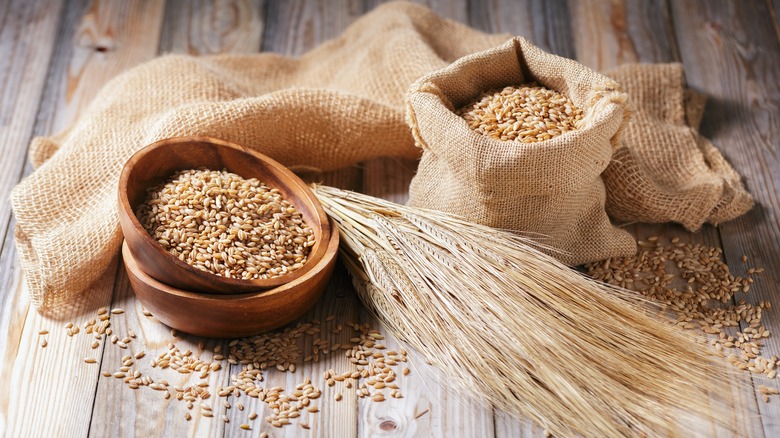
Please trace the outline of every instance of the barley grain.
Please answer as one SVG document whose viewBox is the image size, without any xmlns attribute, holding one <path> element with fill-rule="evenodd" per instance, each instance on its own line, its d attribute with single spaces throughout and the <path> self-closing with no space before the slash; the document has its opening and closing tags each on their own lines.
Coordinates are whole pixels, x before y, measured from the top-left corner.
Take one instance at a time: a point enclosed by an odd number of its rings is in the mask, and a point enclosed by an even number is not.
<svg viewBox="0 0 780 438">
<path fill-rule="evenodd" d="M 486 136 L 500 140 L 532 143 L 547 140 L 576 129 L 582 119 L 582 112 L 568 98 L 557 92 L 530 82 L 519 87 L 509 86 L 499 91 L 491 90 L 480 95 L 475 102 L 462 108 L 459 113 L 467 122 L 470 128 Z"/>
<path fill-rule="evenodd" d="M 292 204 L 283 198 L 278 189 L 269 188 L 255 179 L 246 179 L 226 171 L 188 170 L 175 173 L 166 183 L 148 189 L 148 199 L 138 209 L 137 216 L 149 234 L 170 253 L 196 268 L 229 278 L 248 279 L 262 279 L 275 277 L 297 270 L 306 263 L 310 247 L 314 244 L 314 234 Z"/>
</svg>

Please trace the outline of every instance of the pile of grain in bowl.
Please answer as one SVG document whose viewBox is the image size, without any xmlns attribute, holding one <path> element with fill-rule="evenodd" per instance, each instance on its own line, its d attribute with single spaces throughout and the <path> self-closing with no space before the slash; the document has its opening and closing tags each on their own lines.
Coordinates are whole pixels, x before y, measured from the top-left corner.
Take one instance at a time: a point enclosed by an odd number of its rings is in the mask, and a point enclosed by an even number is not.
<svg viewBox="0 0 780 438">
<path fill-rule="evenodd" d="M 470 128 L 486 136 L 499 140 L 532 143 L 547 140 L 577 129 L 582 118 L 582 110 L 576 107 L 570 99 L 562 94 L 534 83 L 530 83 L 517 86 L 509 86 L 499 91 L 494 90 L 488 91 L 479 96 L 475 102 L 464 107 L 457 113 L 468 122 Z"/>
<path fill-rule="evenodd" d="M 284 199 L 278 189 L 268 187 L 255 178 L 247 179 L 230 172 L 201 169 L 179 171 L 162 184 L 147 189 L 147 200 L 138 207 L 136 215 L 148 233 L 170 253 L 194 267 L 220 276 L 247 280 L 277 277 L 299 269 L 306 263 L 308 254 L 315 241 L 313 231 L 304 221 L 301 215 L 290 202 Z"/>
</svg>

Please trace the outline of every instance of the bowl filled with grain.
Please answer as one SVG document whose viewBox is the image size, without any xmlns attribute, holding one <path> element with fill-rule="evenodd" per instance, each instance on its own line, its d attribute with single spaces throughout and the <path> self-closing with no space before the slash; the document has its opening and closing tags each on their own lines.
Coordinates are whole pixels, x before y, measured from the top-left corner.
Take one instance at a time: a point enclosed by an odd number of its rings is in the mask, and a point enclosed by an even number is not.
<svg viewBox="0 0 780 438">
<path fill-rule="evenodd" d="M 334 269 L 339 243 L 338 233 L 334 233 L 325 246 L 325 255 L 305 273 L 288 282 L 273 288 L 250 293 L 236 294 L 209 294 L 189 291 L 173 287 L 154 279 L 141 268 L 125 240 L 122 250 L 123 260 L 132 289 L 143 306 L 159 320 L 172 328 L 194 335 L 220 338 L 249 336 L 280 327 L 300 317 L 315 304 L 323 292 Z"/>
<path fill-rule="evenodd" d="M 234 294 L 251 293 L 284 285 L 304 276 L 319 263 L 325 254 L 333 232 L 323 208 L 307 184 L 278 162 L 253 150 L 218 139 L 202 137 L 183 137 L 162 140 L 145 147 L 130 158 L 121 172 L 118 192 L 120 223 L 130 253 L 141 270 L 161 283 L 187 291 L 216 294 Z"/>
</svg>

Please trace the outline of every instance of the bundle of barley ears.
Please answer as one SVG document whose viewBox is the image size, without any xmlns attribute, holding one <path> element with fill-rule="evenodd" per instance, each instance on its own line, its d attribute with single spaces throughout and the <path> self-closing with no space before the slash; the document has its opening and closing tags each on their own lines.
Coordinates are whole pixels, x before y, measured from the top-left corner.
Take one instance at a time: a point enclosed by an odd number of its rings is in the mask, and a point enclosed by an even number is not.
<svg viewBox="0 0 780 438">
<path fill-rule="evenodd" d="M 734 379 L 724 366 L 706 353 L 704 346 L 649 311 L 633 294 L 591 280 L 537 250 L 530 241 L 511 233 L 471 223 L 443 213 L 407 207 L 364 195 L 319 185 L 314 189 L 328 213 L 338 224 L 342 239 L 342 257 L 351 271 L 362 301 L 392 333 L 418 351 L 464 393 L 475 394 L 508 413 L 531 418 L 557 436 L 603 437 L 677 435 L 680 418 L 703 419 L 723 425 L 731 389 L 715 383 Z"/>
</svg>

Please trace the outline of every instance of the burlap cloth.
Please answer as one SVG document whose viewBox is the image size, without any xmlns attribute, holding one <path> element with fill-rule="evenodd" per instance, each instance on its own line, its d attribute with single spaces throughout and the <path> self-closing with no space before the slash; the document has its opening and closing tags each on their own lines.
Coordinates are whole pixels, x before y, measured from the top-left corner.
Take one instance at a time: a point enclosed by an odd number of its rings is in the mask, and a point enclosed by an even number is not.
<svg viewBox="0 0 780 438">
<path fill-rule="evenodd" d="M 358 20 L 339 37 L 295 59 L 268 53 L 201 57 L 165 56 L 130 70 L 109 82 L 72 127 L 54 136 L 34 139 L 30 146 L 30 159 L 37 169 L 14 189 L 11 200 L 17 223 L 14 235 L 34 305 L 40 310 L 53 309 L 74 299 L 105 273 L 122 240 L 116 206 L 116 188 L 121 167 L 136 150 L 156 140 L 175 136 L 204 135 L 226 139 L 258 150 L 287 165 L 330 170 L 378 156 L 421 157 L 405 118 L 404 97 L 411 84 L 426 74 L 443 69 L 460 58 L 503 45 L 510 35 L 488 35 L 439 17 L 424 7 L 395 2 L 377 8 Z M 733 171 L 716 150 L 684 122 L 682 71 L 677 66 L 645 67 L 635 66 L 616 72 L 616 78 L 641 106 L 634 121 L 628 124 L 617 151 L 620 162 L 613 160 L 601 177 L 588 180 L 582 184 L 605 184 L 607 200 L 589 204 L 607 232 L 622 233 L 603 219 L 604 201 L 613 215 L 622 220 L 679 221 L 693 230 L 706 221 L 721 222 L 744 212 L 752 202 Z M 623 244 L 620 251 L 594 253 L 579 262 L 634 250 Z M 672 101 L 656 90 L 658 81 L 675 88 Z M 658 132 L 671 125 L 677 135 L 659 137 Z M 656 209 L 658 198 L 668 201 L 669 209 Z M 516 223 L 516 229 L 539 231 Z M 602 152 L 595 160 L 609 160 Z M 557 221 L 553 215 L 544 221 Z M 630 68 L 639 69 L 636 77 Z"/>
</svg>

